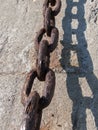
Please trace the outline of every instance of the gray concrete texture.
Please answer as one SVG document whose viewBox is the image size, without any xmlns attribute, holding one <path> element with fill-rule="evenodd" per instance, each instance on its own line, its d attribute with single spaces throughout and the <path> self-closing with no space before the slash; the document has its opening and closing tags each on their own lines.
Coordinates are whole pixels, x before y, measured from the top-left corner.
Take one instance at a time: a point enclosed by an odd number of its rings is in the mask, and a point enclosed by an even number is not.
<svg viewBox="0 0 98 130">
<path fill-rule="evenodd" d="M 52 101 L 50 105 L 43 111 L 43 115 L 41 125 L 41 130 L 98 130 L 98 68 L 98 30 L 98 0 L 62 0 L 62 6 L 61 11 L 56 18 L 56 25 L 59 30 L 60 35 L 59 38 L 58 46 L 55 50 L 51 55 L 51 62 L 52 60 L 51 68 L 55 71 L 56 77 L 56 82 L 55 93 Z M 27 73 L 35 66 L 36 56 L 34 48 L 34 39 L 38 31 L 43 25 L 42 7 L 44 0 L 0 0 L 0 130 L 19 130 L 22 119 L 23 109 L 21 102 L 21 90 L 23 86 Z M 34 83 L 33 89 L 38 91 L 41 94 L 43 87 L 44 82 L 40 82 L 36 79 Z"/>
</svg>

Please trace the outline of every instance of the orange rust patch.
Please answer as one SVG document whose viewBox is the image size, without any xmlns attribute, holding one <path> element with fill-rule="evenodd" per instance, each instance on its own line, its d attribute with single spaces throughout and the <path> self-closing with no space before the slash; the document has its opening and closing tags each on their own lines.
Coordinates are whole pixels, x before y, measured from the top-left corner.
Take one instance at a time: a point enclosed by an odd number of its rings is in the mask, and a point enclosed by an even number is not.
<svg viewBox="0 0 98 130">
<path fill-rule="evenodd" d="M 50 68 L 55 69 L 60 67 L 60 64 L 57 52 L 57 50 L 56 50 L 51 54 L 50 59 Z"/>
<path fill-rule="evenodd" d="M 51 122 L 50 121 L 42 128 L 39 129 L 41 130 L 50 130 Z"/>
<path fill-rule="evenodd" d="M 58 47 L 51 53 L 50 60 L 50 68 L 53 69 L 57 70 L 58 71 L 62 69 L 60 61 L 61 55 L 62 47 L 60 43 L 58 43 Z"/>
</svg>

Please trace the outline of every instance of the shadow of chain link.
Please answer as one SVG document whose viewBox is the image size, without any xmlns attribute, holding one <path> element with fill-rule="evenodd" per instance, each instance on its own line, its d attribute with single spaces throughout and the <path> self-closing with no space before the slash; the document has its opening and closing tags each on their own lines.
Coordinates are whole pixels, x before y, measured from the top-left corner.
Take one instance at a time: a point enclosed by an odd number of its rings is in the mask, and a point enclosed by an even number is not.
<svg viewBox="0 0 98 130">
<path fill-rule="evenodd" d="M 67 77 L 66 82 L 68 94 L 70 98 L 73 102 L 72 115 L 71 115 L 73 127 L 71 128 L 74 130 L 87 130 L 86 117 L 86 110 L 87 108 L 91 110 L 93 114 L 95 121 L 96 126 L 98 129 L 98 106 L 96 102 L 98 99 L 97 100 L 98 86 L 98 80 L 94 73 L 93 72 L 93 65 L 91 57 L 87 48 L 87 42 L 85 36 L 86 27 L 85 12 L 84 5 L 86 2 L 86 0 L 77 0 L 79 1 L 71 0 L 66 0 L 67 8 L 66 6 L 65 12 L 65 16 L 62 21 L 62 27 L 64 31 L 63 39 L 61 42 L 64 48 L 63 48 L 60 61 L 63 68 L 67 73 Z M 93 95 L 92 99 L 91 97 L 84 97 L 82 93 L 81 86 L 79 82 L 79 78 L 82 77 L 80 78 L 85 78 L 91 90 L 92 90 Z M 71 51 L 74 51 L 77 56 L 78 64 L 78 66 L 72 65 L 71 62 Z M 77 28 L 72 27 L 72 23 L 74 20 L 78 22 L 77 27 Z M 74 7 L 77 9 L 77 13 L 75 15 L 72 11 L 72 10 Z M 76 42 L 73 42 L 73 35 L 76 36 Z"/>
</svg>

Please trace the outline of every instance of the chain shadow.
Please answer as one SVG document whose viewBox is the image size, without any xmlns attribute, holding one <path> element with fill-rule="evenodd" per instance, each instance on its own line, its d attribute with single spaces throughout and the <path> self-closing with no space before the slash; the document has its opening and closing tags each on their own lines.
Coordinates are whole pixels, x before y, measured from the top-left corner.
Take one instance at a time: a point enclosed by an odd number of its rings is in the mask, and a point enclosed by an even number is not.
<svg viewBox="0 0 98 130">
<path fill-rule="evenodd" d="M 94 73 L 93 72 L 93 65 L 91 57 L 87 48 L 87 42 L 85 36 L 86 25 L 86 21 L 84 17 L 85 12 L 84 7 L 85 2 L 86 4 L 86 0 L 78 0 L 78 2 L 73 2 L 76 0 L 66 0 L 67 8 L 66 6 L 65 12 L 65 16 L 62 21 L 62 27 L 64 32 L 63 39 L 61 42 L 64 48 L 63 48 L 60 61 L 62 68 L 66 71 L 67 75 L 66 83 L 68 94 L 70 98 L 73 102 L 72 115 L 71 114 L 73 128 L 71 129 L 76 130 L 87 130 L 86 119 L 86 110 L 87 108 L 91 110 L 93 114 L 96 127 L 98 128 L 98 107 L 97 103 L 98 97 L 98 80 Z M 84 97 L 82 93 L 81 84 L 80 86 L 79 80 L 80 76 L 81 78 L 85 78 L 92 92 L 92 98 L 90 97 Z M 71 51 L 75 52 L 77 55 L 78 62 L 78 66 L 72 65 L 71 62 Z M 72 28 L 72 20 L 76 20 L 78 23 L 78 24 L 77 28 Z M 77 9 L 77 13 L 75 15 L 72 11 L 72 10 L 74 7 Z M 73 43 L 73 36 L 77 37 L 76 38 L 76 42 Z"/>
</svg>

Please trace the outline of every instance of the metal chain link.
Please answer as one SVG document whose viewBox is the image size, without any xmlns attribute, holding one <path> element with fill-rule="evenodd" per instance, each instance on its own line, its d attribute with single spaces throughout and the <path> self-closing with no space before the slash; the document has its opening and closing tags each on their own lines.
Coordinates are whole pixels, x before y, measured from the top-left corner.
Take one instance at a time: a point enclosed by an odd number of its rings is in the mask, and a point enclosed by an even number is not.
<svg viewBox="0 0 98 130">
<path fill-rule="evenodd" d="M 39 130 L 40 128 L 41 119 L 42 115 L 42 110 L 49 105 L 51 101 L 54 94 L 55 84 L 55 73 L 49 68 L 50 60 L 50 53 L 54 51 L 54 50 L 57 46 L 59 35 L 58 29 L 55 26 L 55 16 L 60 12 L 61 6 L 61 0 L 45 0 L 43 6 L 44 27 L 41 29 L 39 31 L 36 36 L 35 41 L 35 48 L 37 52 L 36 68 L 31 70 L 27 75 L 22 91 L 21 97 L 21 101 L 24 106 L 24 115 L 23 120 L 21 126 L 21 130 Z M 37 78 L 41 81 L 44 81 L 45 83 L 42 95 L 42 97 L 35 91 L 31 91 L 33 84 L 35 78 Z M 44 34 L 46 34 L 46 37 L 44 37 Z"/>
</svg>

